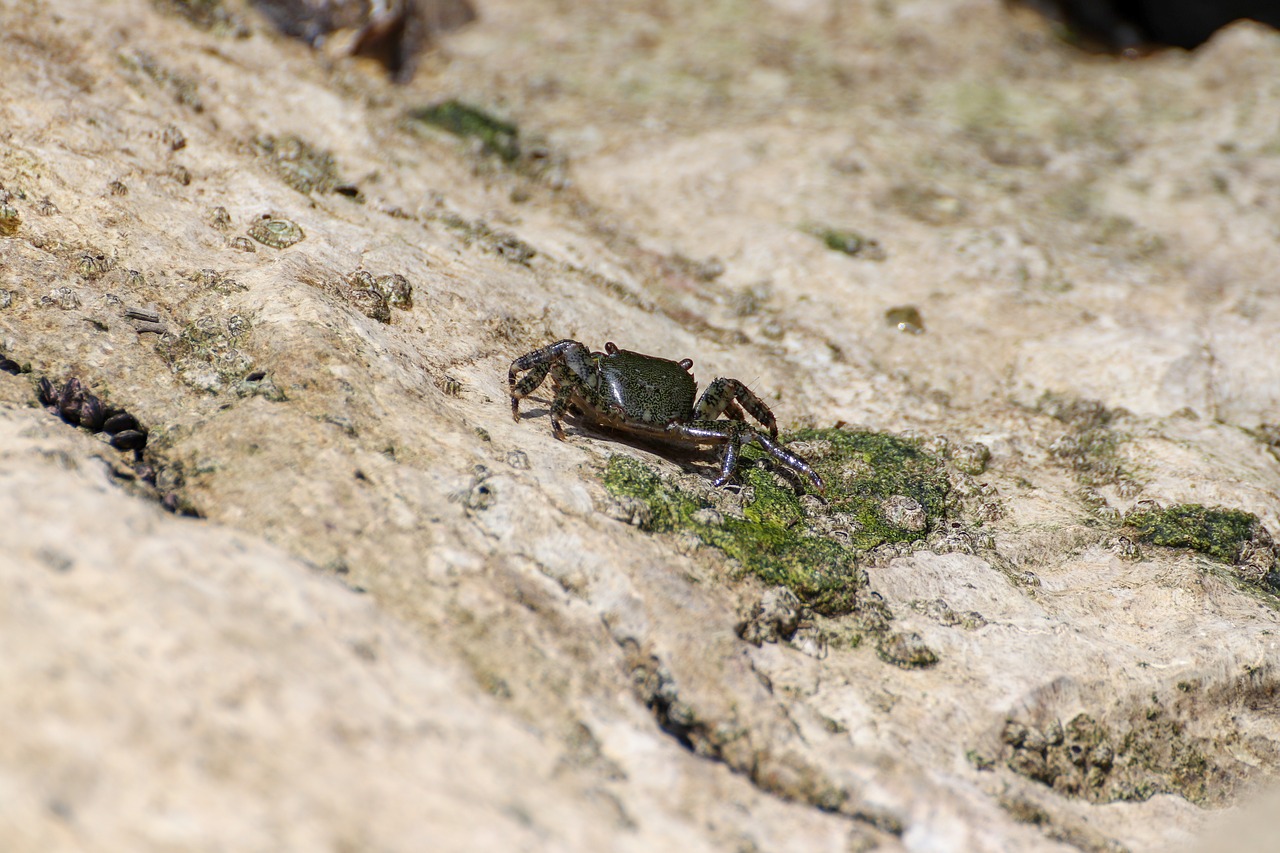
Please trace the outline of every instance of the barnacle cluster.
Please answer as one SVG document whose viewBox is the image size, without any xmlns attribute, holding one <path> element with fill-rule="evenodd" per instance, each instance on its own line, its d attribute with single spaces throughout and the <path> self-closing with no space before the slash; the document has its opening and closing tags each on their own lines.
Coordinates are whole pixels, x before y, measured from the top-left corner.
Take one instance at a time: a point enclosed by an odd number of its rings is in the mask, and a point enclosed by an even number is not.
<svg viewBox="0 0 1280 853">
<path fill-rule="evenodd" d="M 177 376 L 190 386 L 202 390 L 217 393 L 236 383 L 250 371 L 253 362 L 243 348 L 252 326 L 248 318 L 240 313 L 225 317 L 205 315 L 189 323 L 176 333 L 166 331 L 157 344 L 157 350 Z"/>
<path fill-rule="evenodd" d="M 372 319 L 388 324 L 392 322 L 392 309 L 408 311 L 413 308 L 412 286 L 406 277 L 400 274 L 375 275 L 369 271 L 361 269 L 343 277 L 327 279 L 313 283 L 327 293 L 345 303 L 353 306 Z"/>
<path fill-rule="evenodd" d="M 1134 722 L 1118 726 L 1104 723 L 1087 713 L 1079 713 L 1064 724 L 1055 718 L 1037 726 L 1012 719 L 1007 721 L 1001 734 L 1000 758 L 1012 771 L 1052 788 L 1063 795 L 1098 802 L 1147 799 L 1158 793 L 1177 793 L 1194 802 L 1207 804 L 1217 783 L 1212 777 L 1218 771 L 1207 752 L 1211 745 L 1188 734 L 1181 722 L 1156 703 Z"/>
</svg>

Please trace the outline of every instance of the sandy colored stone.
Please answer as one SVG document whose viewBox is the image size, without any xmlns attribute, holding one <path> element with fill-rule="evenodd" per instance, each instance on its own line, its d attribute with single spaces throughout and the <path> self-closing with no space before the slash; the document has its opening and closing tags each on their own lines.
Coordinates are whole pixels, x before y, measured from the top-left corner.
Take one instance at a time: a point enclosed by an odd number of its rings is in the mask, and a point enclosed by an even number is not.
<svg viewBox="0 0 1280 853">
<path fill-rule="evenodd" d="M 32 372 L 0 376 L 0 730 L 0 847 L 6 850 L 659 850 L 1168 850 L 1233 817 L 1278 768 L 1276 596 L 1196 554 L 1115 539 L 1136 502 L 1215 504 L 1249 512 L 1280 534 L 1280 467 L 1267 425 L 1280 423 L 1276 292 L 1280 38 L 1255 24 L 1236 24 L 1198 51 L 1127 60 L 1081 56 L 1037 17 L 993 3 L 488 3 L 400 88 L 374 65 L 279 37 L 244 4 L 227 2 L 247 34 L 204 30 L 145 1 L 11 0 L 0 6 L 0 183 L 17 229 L 0 239 L 0 351 Z M 804 617 L 753 646 L 738 628 L 769 591 L 708 546 L 639 528 L 644 518 L 607 495 L 599 476 L 611 453 L 632 456 L 668 476 L 712 476 L 714 459 L 670 456 L 570 427 L 568 442 L 552 438 L 544 388 L 511 420 L 506 377 L 512 358 L 563 337 L 694 361 L 698 380 L 737 376 L 770 402 L 782 426 L 847 424 L 916 435 L 938 450 L 983 444 L 990 460 L 951 472 L 964 507 L 959 527 L 864 561 L 869 583 L 899 634 L 937 654 L 933 666 L 903 669 L 880 660 L 872 616 Z M 77 378 L 149 429 L 148 458 L 199 520 L 166 513 L 125 456 L 36 406 L 35 377 Z M 528 157 L 511 165 L 447 134 L 405 124 L 407 111 L 455 97 L 517 123 Z M 291 186 L 262 139 L 299 139 L 337 172 L 308 195 Z M 264 217 L 294 221 L 306 237 L 286 248 L 236 242 Z M 884 250 L 867 258 L 831 250 L 814 233 L 856 231 Z M 406 278 L 413 308 L 379 302 L 359 282 Z M 926 331 L 903 335 L 885 312 L 916 308 Z M 334 180 L 359 188 L 358 198 L 322 191 Z M 1070 738 L 1098 740 L 1073 758 Z"/>
</svg>

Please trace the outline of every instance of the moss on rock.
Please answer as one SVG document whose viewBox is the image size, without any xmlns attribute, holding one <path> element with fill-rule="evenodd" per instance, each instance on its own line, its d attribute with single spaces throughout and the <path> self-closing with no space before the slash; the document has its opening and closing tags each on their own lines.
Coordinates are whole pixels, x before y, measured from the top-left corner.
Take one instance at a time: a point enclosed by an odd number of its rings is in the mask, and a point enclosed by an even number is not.
<svg viewBox="0 0 1280 853">
<path fill-rule="evenodd" d="M 1187 548 L 1228 564 L 1236 562 L 1246 544 L 1254 538 L 1259 522 L 1257 515 L 1239 510 L 1206 507 L 1198 504 L 1181 504 L 1162 509 L 1132 512 L 1126 519 L 1126 525 L 1134 530 L 1140 542 L 1166 547 Z"/>
<path fill-rule="evenodd" d="M 519 131 L 516 125 L 502 120 L 478 108 L 454 99 L 411 111 L 408 116 L 411 121 L 436 127 L 458 137 L 479 140 L 485 151 L 496 155 L 505 162 L 512 163 L 520 157 Z"/>
<path fill-rule="evenodd" d="M 802 430 L 790 437 L 804 445 L 793 448 L 802 451 L 827 482 L 827 514 L 846 513 L 856 519 L 859 529 L 850 537 L 850 545 L 857 550 L 868 550 L 882 544 L 914 540 L 935 529 L 946 515 L 951 488 L 942 460 L 923 449 L 918 441 L 888 434 L 827 428 Z M 889 499 L 904 495 L 918 503 L 925 513 L 924 530 L 898 527 L 885 517 L 884 508 Z"/>
<path fill-rule="evenodd" d="M 922 530 L 898 527 L 885 518 L 885 503 L 894 496 L 908 496 L 925 510 L 925 529 L 932 529 L 945 514 L 950 485 L 939 460 L 921 449 L 914 441 L 886 435 L 828 429 L 803 431 L 792 437 L 805 445 L 801 450 L 826 480 L 828 503 L 803 502 L 793 489 L 764 467 L 748 464 L 738 474 L 746 495 L 740 514 L 719 512 L 711 497 L 689 490 L 630 457 L 611 456 L 604 475 L 605 489 L 629 507 L 629 515 L 644 530 L 691 533 L 703 543 L 718 548 L 768 585 L 787 587 L 818 614 L 836 615 L 850 612 L 855 607 L 858 582 L 857 553 L 885 543 L 920 539 Z M 822 534 L 831 518 L 842 518 L 840 539 Z"/>
<path fill-rule="evenodd" d="M 658 532 L 691 532 L 705 544 L 718 548 L 768 585 L 785 586 L 816 612 L 827 614 L 846 613 L 854 604 L 857 584 L 853 551 L 829 540 L 796 532 L 793 524 L 803 516 L 793 494 L 788 501 L 780 496 L 786 490 L 770 483 L 771 475 L 757 468 L 744 472 L 743 482 L 756 488 L 756 498 L 744 508 L 744 517 L 736 518 L 702 510 L 714 510 L 711 501 L 701 498 L 654 473 L 647 465 L 627 457 L 612 456 L 604 476 L 605 487 L 616 497 L 641 502 L 643 509 L 636 516 L 642 528 Z"/>
</svg>

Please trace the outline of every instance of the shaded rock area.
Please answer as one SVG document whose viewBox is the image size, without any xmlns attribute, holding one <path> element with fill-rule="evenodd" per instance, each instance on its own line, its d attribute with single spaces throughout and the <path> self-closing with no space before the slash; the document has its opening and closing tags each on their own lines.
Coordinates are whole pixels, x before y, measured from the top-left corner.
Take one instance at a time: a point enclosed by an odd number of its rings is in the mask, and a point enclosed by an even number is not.
<svg viewBox="0 0 1280 853">
<path fill-rule="evenodd" d="M 1280 36 L 1257 23 L 1232 24 L 1195 52 L 1167 51 L 1138 61 L 1082 54 L 1036 13 L 994 2 L 476 2 L 477 20 L 406 59 L 394 38 L 371 53 L 284 36 L 249 2 L 4 0 L 0 11 L 0 449 L 0 728 L 0 848 L 7 850 L 1069 850 L 1270 849 L 1247 804 L 1280 771 L 1280 618 L 1274 535 L 1280 528 L 1280 287 Z M 821 484 L 748 449 L 732 486 L 716 489 L 717 450 L 643 445 L 569 415 L 565 442 L 551 436 L 552 383 L 527 397 L 513 421 L 507 376 L 512 359 L 563 338 L 693 362 L 698 382 L 740 377 L 777 415 L 781 441 L 821 474 Z M 429 2 L 384 7 L 425 16 Z"/>
<path fill-rule="evenodd" d="M 1054 17 L 1068 27 L 1067 36 L 1082 43 L 1116 51 L 1173 46 L 1193 49 L 1207 41 L 1218 29 L 1239 19 L 1247 19 L 1280 27 L 1280 5 L 1273 0 L 1167 0 L 1163 2 L 1120 0 L 1029 0 L 1028 5 Z"/>
</svg>

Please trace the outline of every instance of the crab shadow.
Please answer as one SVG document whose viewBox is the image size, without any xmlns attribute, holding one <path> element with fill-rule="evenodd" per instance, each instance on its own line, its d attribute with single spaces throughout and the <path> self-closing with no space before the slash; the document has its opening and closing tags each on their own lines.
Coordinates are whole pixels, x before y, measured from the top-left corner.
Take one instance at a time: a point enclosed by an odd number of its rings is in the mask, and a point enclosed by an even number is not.
<svg viewBox="0 0 1280 853">
<path fill-rule="evenodd" d="M 649 438 L 618 430 L 614 430 L 584 418 L 580 413 L 571 409 L 562 420 L 567 437 L 579 437 L 625 445 L 660 457 L 679 466 L 683 473 L 701 476 L 713 481 L 719 476 L 723 445 L 692 445 L 676 440 L 666 441 L 660 438 Z M 810 492 L 804 481 L 791 470 L 765 457 L 757 461 L 781 477 L 799 494 Z M 522 411 L 521 419 L 537 420 L 541 422 L 551 414 L 548 406 Z M 741 490 L 742 486 L 737 477 L 723 488 L 735 491 Z"/>
</svg>

